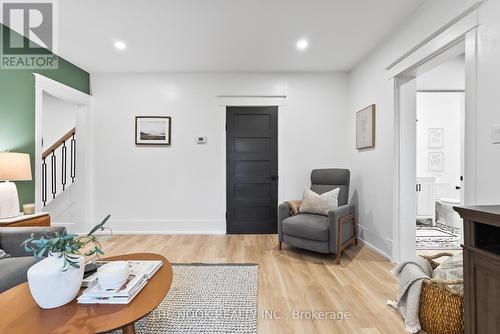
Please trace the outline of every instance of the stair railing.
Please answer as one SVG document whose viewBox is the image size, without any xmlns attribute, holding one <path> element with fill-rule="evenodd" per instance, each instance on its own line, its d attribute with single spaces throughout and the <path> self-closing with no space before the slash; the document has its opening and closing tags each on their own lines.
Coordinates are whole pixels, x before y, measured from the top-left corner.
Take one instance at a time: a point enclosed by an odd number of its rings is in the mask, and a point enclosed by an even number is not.
<svg viewBox="0 0 500 334">
<path fill-rule="evenodd" d="M 51 190 L 52 199 L 56 198 L 58 185 L 57 176 L 57 159 L 56 152 L 60 147 L 61 175 L 60 183 L 63 191 L 67 188 L 67 147 L 66 142 L 70 140 L 70 173 L 71 183 L 75 183 L 76 171 L 76 141 L 75 137 L 76 133 L 76 128 L 73 128 L 64 135 L 51 146 L 42 153 L 42 166 L 41 170 L 42 178 L 42 198 L 43 206 L 46 206 L 48 200 L 47 195 L 47 160 L 50 160 Z"/>
</svg>

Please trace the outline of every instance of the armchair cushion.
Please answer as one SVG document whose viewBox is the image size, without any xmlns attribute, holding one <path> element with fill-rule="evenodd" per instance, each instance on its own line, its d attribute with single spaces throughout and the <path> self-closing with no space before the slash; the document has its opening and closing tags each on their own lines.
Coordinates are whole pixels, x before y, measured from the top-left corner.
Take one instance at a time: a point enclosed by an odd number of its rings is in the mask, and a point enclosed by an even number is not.
<svg viewBox="0 0 500 334">
<path fill-rule="evenodd" d="M 38 239 L 43 233 L 52 234 L 56 232 L 61 234 L 65 232 L 65 227 L 0 227 L 0 247 L 12 256 L 9 258 L 0 259 L 0 293 L 22 283 L 27 281 L 27 272 L 29 268 L 40 260 L 36 258 L 30 253 L 26 253 L 23 246 L 20 245 L 24 240 L 30 237 L 33 232 Z"/>
<path fill-rule="evenodd" d="M 26 239 L 30 237 L 33 232 L 37 238 L 45 233 L 52 234 L 56 232 L 61 233 L 61 234 L 65 231 L 65 227 L 0 227 L 0 248 L 2 249 L 11 255 L 11 257 L 32 256 L 33 254 L 25 252 L 24 247 L 21 246 L 21 243 Z"/>
<path fill-rule="evenodd" d="M 329 211 L 334 209 L 338 207 L 338 197 L 340 189 L 341 188 L 337 188 L 322 194 L 319 194 L 307 188 L 304 191 L 302 200 L 299 208 L 300 213 L 306 213 L 323 215 L 327 216 Z"/>
<path fill-rule="evenodd" d="M 328 241 L 329 235 L 329 218 L 325 216 L 313 214 L 300 214 L 284 219 L 282 225 L 282 229 L 284 234 L 301 238 L 318 241 Z"/>
<path fill-rule="evenodd" d="M 40 260 L 32 256 L 28 257 L 8 258 L 0 260 L 0 293 L 1 293 L 15 286 L 27 281 L 27 270 L 33 265 Z"/>
<path fill-rule="evenodd" d="M 338 198 L 338 205 L 341 206 L 348 204 L 348 199 L 350 178 L 350 174 L 349 170 L 345 169 L 316 169 L 311 172 L 311 190 L 319 194 L 332 190 L 336 188 L 340 188 L 340 192 Z"/>
</svg>

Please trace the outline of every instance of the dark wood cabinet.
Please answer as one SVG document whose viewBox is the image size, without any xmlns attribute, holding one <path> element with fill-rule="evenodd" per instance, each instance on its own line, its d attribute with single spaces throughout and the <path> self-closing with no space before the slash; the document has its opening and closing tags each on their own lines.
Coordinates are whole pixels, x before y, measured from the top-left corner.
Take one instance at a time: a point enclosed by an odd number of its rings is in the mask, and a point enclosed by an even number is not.
<svg viewBox="0 0 500 334">
<path fill-rule="evenodd" d="M 463 247 L 464 265 L 464 318 L 466 334 L 495 334 L 500 333 L 500 205 L 496 206 L 484 206 L 454 207 L 464 221 L 464 243 Z"/>
</svg>

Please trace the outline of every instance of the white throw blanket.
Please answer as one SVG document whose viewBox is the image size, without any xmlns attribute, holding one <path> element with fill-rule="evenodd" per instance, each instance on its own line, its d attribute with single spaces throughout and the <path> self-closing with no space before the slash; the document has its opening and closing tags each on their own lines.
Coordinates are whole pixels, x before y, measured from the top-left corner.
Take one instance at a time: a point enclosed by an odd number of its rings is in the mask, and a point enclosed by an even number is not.
<svg viewBox="0 0 500 334">
<path fill-rule="evenodd" d="M 431 277 L 433 270 L 428 261 L 420 257 L 418 257 L 412 260 L 405 261 L 397 265 L 391 272 L 394 275 L 399 279 L 399 291 L 397 301 L 392 301 L 388 300 L 387 303 L 397 309 L 404 319 L 406 330 L 411 333 L 417 333 L 421 328 L 419 320 L 419 302 L 423 280 Z"/>
</svg>

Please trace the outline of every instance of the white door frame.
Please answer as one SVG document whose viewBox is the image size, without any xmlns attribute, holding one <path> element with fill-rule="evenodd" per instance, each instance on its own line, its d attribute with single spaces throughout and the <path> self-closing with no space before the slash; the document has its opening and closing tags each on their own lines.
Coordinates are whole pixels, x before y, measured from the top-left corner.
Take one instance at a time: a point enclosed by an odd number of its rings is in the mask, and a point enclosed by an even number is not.
<svg viewBox="0 0 500 334">
<path fill-rule="evenodd" d="M 78 141 L 77 144 L 77 151 L 76 168 L 78 175 L 79 184 L 78 191 L 74 194 L 77 201 L 77 207 L 78 213 L 75 219 L 79 221 L 82 225 L 73 227 L 79 233 L 81 229 L 86 230 L 89 216 L 90 190 L 90 170 L 89 165 L 90 156 L 89 152 L 90 144 L 90 124 L 89 124 L 91 96 L 80 91 L 37 73 L 33 73 L 35 80 L 35 178 L 35 206 L 37 212 L 43 211 L 43 205 L 41 197 L 41 173 L 43 124 L 42 119 L 44 93 L 49 94 L 59 99 L 77 106 L 76 124 Z"/>
<path fill-rule="evenodd" d="M 415 256 L 416 231 L 415 226 L 416 198 L 415 184 L 416 178 L 416 139 L 415 132 L 416 124 L 415 120 L 416 110 L 416 86 L 414 78 L 439 64 L 465 52 L 466 87 L 465 110 L 465 142 L 464 201 L 466 205 L 475 204 L 476 192 L 476 126 L 477 72 L 478 18 L 477 9 L 483 1 L 478 1 L 475 5 L 469 8 L 446 26 L 448 28 L 436 32 L 432 37 L 421 43 L 387 67 L 389 79 L 394 81 L 394 131 L 395 135 L 394 144 L 395 163 L 393 221 L 393 252 L 392 260 L 397 263 L 403 259 Z"/>
<path fill-rule="evenodd" d="M 221 122 L 221 126 L 224 127 L 226 123 L 226 107 L 231 106 L 278 106 L 278 175 L 280 175 L 280 179 L 278 183 L 278 203 L 283 202 L 284 185 L 286 181 L 281 179 L 283 165 L 280 161 L 280 154 L 283 145 L 285 144 L 280 138 L 286 130 L 283 125 L 284 110 L 287 96 L 285 95 L 218 95 L 218 105 L 223 122 Z M 221 156 L 221 172 L 223 181 L 221 185 L 221 192 L 224 196 L 224 201 L 223 201 L 225 210 L 227 213 L 226 172 L 226 132 L 225 130 L 221 132 L 220 142 L 223 148 Z M 224 232 L 225 234 L 227 221 L 224 217 Z"/>
</svg>

